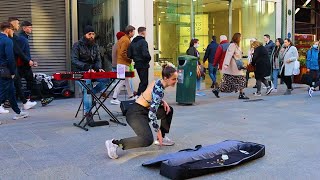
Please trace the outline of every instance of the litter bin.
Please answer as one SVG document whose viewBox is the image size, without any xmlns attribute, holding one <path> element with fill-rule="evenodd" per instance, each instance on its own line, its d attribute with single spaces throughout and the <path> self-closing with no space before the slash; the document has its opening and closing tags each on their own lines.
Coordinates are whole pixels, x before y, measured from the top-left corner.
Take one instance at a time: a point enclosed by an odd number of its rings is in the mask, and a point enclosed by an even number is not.
<svg viewBox="0 0 320 180">
<path fill-rule="evenodd" d="M 195 102 L 196 84 L 196 76 L 197 58 L 193 56 L 190 56 L 187 55 L 183 56 L 179 56 L 178 59 L 178 78 L 176 94 L 176 102 L 180 104 L 185 104 L 189 105 L 194 103 Z"/>
</svg>

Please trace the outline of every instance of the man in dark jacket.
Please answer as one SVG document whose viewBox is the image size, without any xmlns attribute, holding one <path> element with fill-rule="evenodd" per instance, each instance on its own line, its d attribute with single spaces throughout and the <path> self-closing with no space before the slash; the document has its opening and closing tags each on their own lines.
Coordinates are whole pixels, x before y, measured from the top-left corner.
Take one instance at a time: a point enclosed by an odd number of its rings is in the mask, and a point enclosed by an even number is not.
<svg viewBox="0 0 320 180">
<path fill-rule="evenodd" d="M 13 43 L 13 48 L 15 59 L 17 62 L 19 57 L 20 61 L 20 63 L 27 64 L 25 65 L 33 66 L 33 60 L 31 60 L 30 56 L 28 57 L 22 50 L 20 46 L 20 42 L 19 38 L 15 33 L 12 38 L 11 36 L 11 39 Z M 26 110 L 27 110 L 33 107 L 37 104 L 36 102 L 32 102 L 26 99 L 22 86 L 21 79 L 18 72 L 17 71 L 15 76 L 14 83 L 15 87 L 18 95 L 23 104 L 23 108 Z M 20 27 L 19 20 L 18 18 L 14 17 L 10 17 L 9 16 L 8 21 L 12 26 L 14 31 L 18 31 Z M 18 61 L 17 64 L 19 64 Z"/>
<path fill-rule="evenodd" d="M 0 24 L 0 32 L 1 30 L 0 37 L 0 71 L 1 75 L 0 76 L 0 102 L 2 102 L 8 99 L 10 103 L 12 108 L 16 114 L 13 118 L 14 120 L 24 118 L 28 116 L 28 113 L 24 112 L 21 112 L 21 111 L 18 106 L 15 97 L 15 91 L 13 78 L 14 78 L 16 72 L 15 61 L 14 63 L 13 42 L 7 37 L 12 37 L 14 32 L 12 27 L 10 23 L 6 22 Z"/>
<path fill-rule="evenodd" d="M 212 85 L 211 88 L 215 88 L 214 87 L 216 83 L 216 77 L 217 67 L 214 67 L 213 65 L 216 52 L 219 45 L 219 44 L 216 43 L 216 36 L 212 36 L 212 39 L 211 43 L 207 46 L 203 60 L 203 64 L 207 59 L 208 61 L 208 63 L 209 75 L 212 81 Z"/>
<path fill-rule="evenodd" d="M 270 41 L 270 36 L 269 34 L 265 34 L 264 37 L 264 42 L 266 43 L 264 47 L 267 49 L 268 53 L 269 61 L 271 58 L 272 52 L 275 46 L 275 44 L 271 39 Z M 273 87 L 272 80 L 272 73 L 271 71 L 270 78 L 271 76 L 270 81 L 268 81 L 269 86 Z"/>
<path fill-rule="evenodd" d="M 25 78 L 25 79 L 27 83 L 27 89 L 31 92 L 35 93 L 36 96 L 41 99 L 41 103 L 43 107 L 47 105 L 53 101 L 53 97 L 45 98 L 43 94 L 41 92 L 41 88 L 39 84 L 37 84 L 35 79 L 33 75 L 32 66 L 37 66 L 37 63 L 32 60 L 31 61 L 31 56 L 29 42 L 29 36 L 32 32 L 32 25 L 29 21 L 25 21 L 21 23 L 22 30 L 19 34 L 19 46 L 21 49 L 24 55 L 26 55 L 27 59 L 30 59 L 28 63 L 27 62 L 22 60 L 24 58 L 19 55 L 17 55 L 17 75 L 20 79 L 17 83 L 21 83 L 21 78 Z M 20 97 L 24 103 L 25 100 L 24 95 L 24 93 L 20 91 Z M 17 86 L 21 87 L 21 85 Z M 31 102 L 34 103 L 36 102 Z"/>
<path fill-rule="evenodd" d="M 103 68 L 102 70 L 101 58 L 97 44 L 95 42 L 95 34 L 94 29 L 90 26 L 86 26 L 84 29 L 84 36 L 77 42 L 73 46 L 72 51 L 72 55 L 71 59 L 73 67 L 72 66 L 72 71 L 83 71 L 96 72 L 96 71 L 100 72 L 104 72 Z M 92 95 L 88 94 L 86 89 L 83 86 L 83 96 L 84 108 L 84 112 L 87 118 L 87 121 L 90 122 L 93 120 L 92 113 L 89 111 L 92 105 Z M 110 79 L 99 79 L 96 81 L 100 82 L 92 89 L 93 93 L 97 93 L 104 89 L 109 80 Z M 90 87 L 92 87 L 91 80 L 86 80 L 86 84 Z"/>
<path fill-rule="evenodd" d="M 137 96 L 140 96 L 146 89 L 148 85 L 148 74 L 149 74 L 148 70 L 150 66 L 149 63 L 151 59 L 148 48 L 148 44 L 146 40 L 145 41 L 146 33 L 146 28 L 144 27 L 139 27 L 138 30 L 138 36 L 134 38 L 129 47 L 128 53 L 128 57 L 133 60 L 135 64 L 134 66 L 138 73 L 140 80 L 139 87 L 137 92 Z"/>
<path fill-rule="evenodd" d="M 264 41 L 266 44 L 265 43 L 265 48 L 267 49 L 269 57 L 270 59 L 273 50 L 275 46 L 275 43 L 271 40 L 270 39 L 270 35 L 266 34 L 264 36 Z"/>
</svg>

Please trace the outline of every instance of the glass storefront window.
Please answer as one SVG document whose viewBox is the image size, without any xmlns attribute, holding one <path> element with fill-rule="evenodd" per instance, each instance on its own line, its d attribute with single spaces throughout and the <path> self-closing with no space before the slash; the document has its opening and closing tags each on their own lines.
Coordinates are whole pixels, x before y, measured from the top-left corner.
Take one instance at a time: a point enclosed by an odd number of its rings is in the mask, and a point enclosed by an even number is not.
<svg viewBox="0 0 320 180">
<path fill-rule="evenodd" d="M 155 56 L 155 62 L 161 62 L 159 63 L 168 62 L 177 64 L 176 60 L 178 56 L 186 54 L 186 50 L 188 49 L 191 38 L 197 38 L 201 40 L 200 38 L 205 38 L 208 34 L 207 30 L 208 26 L 204 25 L 207 21 L 202 15 L 201 9 L 202 0 L 193 1 L 191 0 L 154 0 L 154 47 L 156 51 Z"/>
<path fill-rule="evenodd" d="M 118 31 L 122 30 L 127 26 L 128 22 L 128 0 L 78 0 L 78 28 L 79 40 L 83 35 L 83 30 L 86 25 L 91 25 L 95 29 L 96 35 L 96 41 L 99 46 L 100 52 L 102 59 L 102 63 L 105 70 L 111 70 L 112 54 L 112 46 L 115 41 L 115 35 Z"/>
<path fill-rule="evenodd" d="M 276 3 L 272 0 L 242 0 L 232 1 L 231 5 L 229 1 L 223 0 L 154 0 L 154 35 L 155 39 L 154 44 L 155 49 L 160 51 L 156 55 L 155 62 L 160 61 L 161 62 L 168 61 L 176 64 L 177 56 L 184 54 L 189 46 L 190 38 L 195 38 L 199 39 L 201 45 L 198 49 L 202 58 L 208 44 L 211 40 L 211 36 L 214 35 L 217 37 L 217 41 L 220 42 L 219 37 L 221 35 L 229 36 L 229 29 L 231 29 L 231 37 L 234 33 L 238 32 L 242 33 L 242 38 L 243 38 L 241 46 L 245 55 L 249 48 L 249 39 L 254 37 L 263 42 L 263 34 L 269 34 L 273 40 L 278 37 L 275 37 L 276 23 Z M 233 13 L 230 14 L 230 9 Z"/>
</svg>

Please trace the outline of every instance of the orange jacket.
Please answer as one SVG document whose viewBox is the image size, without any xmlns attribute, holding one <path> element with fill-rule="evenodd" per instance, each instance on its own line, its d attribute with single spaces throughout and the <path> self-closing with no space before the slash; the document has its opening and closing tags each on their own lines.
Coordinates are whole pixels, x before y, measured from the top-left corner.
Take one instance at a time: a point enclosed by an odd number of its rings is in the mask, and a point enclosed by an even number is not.
<svg viewBox="0 0 320 180">
<path fill-rule="evenodd" d="M 119 41 L 117 43 L 117 64 L 122 64 L 128 66 L 131 64 L 132 60 L 128 58 L 127 53 L 129 47 L 131 42 L 130 39 L 131 38 L 127 35 L 126 35 L 122 37 L 121 37 Z"/>
</svg>

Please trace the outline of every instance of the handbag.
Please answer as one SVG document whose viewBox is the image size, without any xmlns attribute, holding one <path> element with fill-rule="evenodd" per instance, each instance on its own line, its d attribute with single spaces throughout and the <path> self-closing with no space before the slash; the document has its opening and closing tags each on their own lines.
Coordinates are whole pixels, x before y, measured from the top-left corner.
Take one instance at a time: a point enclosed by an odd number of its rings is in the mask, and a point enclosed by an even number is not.
<svg viewBox="0 0 320 180">
<path fill-rule="evenodd" d="M 246 68 L 248 72 L 254 72 L 256 68 L 254 68 L 256 67 L 251 64 L 248 64 Z"/>
<path fill-rule="evenodd" d="M 198 79 L 205 76 L 204 69 L 202 65 L 197 65 L 197 77 Z"/>
<path fill-rule="evenodd" d="M 12 79 L 10 71 L 6 66 L 0 66 L 0 78 L 5 79 Z"/>
<path fill-rule="evenodd" d="M 238 70 L 246 69 L 244 67 L 243 61 L 240 59 L 236 60 L 238 59 L 235 59 L 235 60 Z"/>
</svg>

